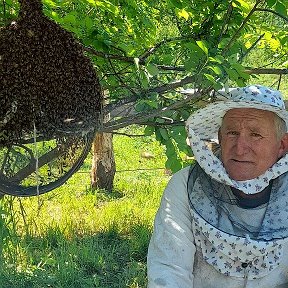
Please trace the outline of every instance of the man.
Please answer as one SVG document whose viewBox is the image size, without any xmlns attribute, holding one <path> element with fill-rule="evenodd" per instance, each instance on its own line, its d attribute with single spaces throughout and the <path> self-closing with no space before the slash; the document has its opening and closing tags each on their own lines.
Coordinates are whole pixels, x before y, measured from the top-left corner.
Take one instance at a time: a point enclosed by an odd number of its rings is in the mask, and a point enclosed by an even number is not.
<svg viewBox="0 0 288 288">
<path fill-rule="evenodd" d="M 222 99 L 199 110 L 188 119 L 187 126 L 190 143 L 197 163 L 176 173 L 172 178 L 166 188 L 155 220 L 154 231 L 150 242 L 148 254 L 148 288 L 155 288 L 207 288 L 268 287 L 288 287 L 288 153 L 288 138 L 287 133 L 288 113 L 285 108 L 280 92 L 260 85 L 253 85 L 243 88 L 232 89 L 228 92 L 218 91 Z M 205 144 L 204 139 L 219 139 L 220 151 L 214 154 Z"/>
</svg>

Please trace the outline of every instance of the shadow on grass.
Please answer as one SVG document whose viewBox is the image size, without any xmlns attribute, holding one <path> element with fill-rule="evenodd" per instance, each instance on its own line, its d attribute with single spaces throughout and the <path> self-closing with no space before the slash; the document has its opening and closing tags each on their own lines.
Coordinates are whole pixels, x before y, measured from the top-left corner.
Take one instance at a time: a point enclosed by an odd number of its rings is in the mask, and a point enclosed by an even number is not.
<svg viewBox="0 0 288 288">
<path fill-rule="evenodd" d="M 126 195 L 121 191 L 116 189 L 111 190 L 113 191 L 108 191 L 104 189 L 97 189 L 93 190 L 92 188 L 89 188 L 86 193 L 90 193 L 96 196 L 97 200 L 103 202 L 109 202 L 115 200 L 120 199 Z"/>
<path fill-rule="evenodd" d="M 66 288 L 87 288 L 92 287 L 103 288 L 146 287 L 146 257 L 148 245 L 151 233 L 149 228 L 144 225 L 139 224 L 130 228 L 130 233 L 122 235 L 113 227 L 108 231 L 103 232 L 92 235 L 88 235 L 76 236 L 68 240 L 59 229 L 48 229 L 46 234 L 42 237 L 34 237 L 28 236 L 20 241 L 20 248 L 22 251 L 17 258 L 17 263 L 4 263 L 2 271 L 0 273 L 0 287 L 3 288 L 37 288 L 43 287 Z"/>
</svg>

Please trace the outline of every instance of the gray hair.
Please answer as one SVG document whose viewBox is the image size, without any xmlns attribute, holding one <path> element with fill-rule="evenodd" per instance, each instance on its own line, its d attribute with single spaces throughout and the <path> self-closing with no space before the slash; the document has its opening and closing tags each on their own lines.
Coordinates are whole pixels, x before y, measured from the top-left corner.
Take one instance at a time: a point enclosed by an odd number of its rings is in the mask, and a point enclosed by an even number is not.
<svg viewBox="0 0 288 288">
<path fill-rule="evenodd" d="M 278 140 L 282 140 L 280 139 L 285 135 L 283 134 L 287 133 L 287 129 L 286 122 L 275 113 L 274 112 L 275 117 L 274 115 L 274 120 L 276 136 Z"/>
</svg>

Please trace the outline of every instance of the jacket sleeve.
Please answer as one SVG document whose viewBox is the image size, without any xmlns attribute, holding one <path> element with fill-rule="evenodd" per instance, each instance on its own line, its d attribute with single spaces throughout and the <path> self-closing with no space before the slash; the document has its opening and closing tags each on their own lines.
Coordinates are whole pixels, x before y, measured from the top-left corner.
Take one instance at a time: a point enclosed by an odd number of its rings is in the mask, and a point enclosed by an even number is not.
<svg viewBox="0 0 288 288">
<path fill-rule="evenodd" d="M 147 263 L 148 283 L 148 288 L 193 288 L 193 274 L 194 256 L 196 249 L 193 234 L 191 228 L 191 216 L 189 208 L 187 189 L 187 182 L 189 169 L 185 168 L 174 175 L 169 182 L 162 197 L 161 203 L 155 218 L 154 227 L 154 231 L 151 238 L 148 251 Z"/>
</svg>

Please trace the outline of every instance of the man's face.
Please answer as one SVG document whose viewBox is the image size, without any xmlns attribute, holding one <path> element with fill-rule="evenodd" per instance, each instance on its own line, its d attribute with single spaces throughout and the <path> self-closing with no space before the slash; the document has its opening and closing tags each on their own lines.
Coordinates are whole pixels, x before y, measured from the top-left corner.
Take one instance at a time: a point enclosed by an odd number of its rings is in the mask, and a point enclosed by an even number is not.
<svg viewBox="0 0 288 288">
<path fill-rule="evenodd" d="M 286 143 L 283 136 L 282 140 L 277 139 L 275 130 L 274 113 L 269 111 L 260 110 L 252 108 L 240 108 L 238 109 L 232 109 L 227 112 L 223 119 L 222 126 L 219 132 L 219 137 L 221 148 L 223 165 L 231 178 L 237 180 L 245 180 L 252 179 L 262 174 L 278 160 L 286 151 Z"/>
</svg>

